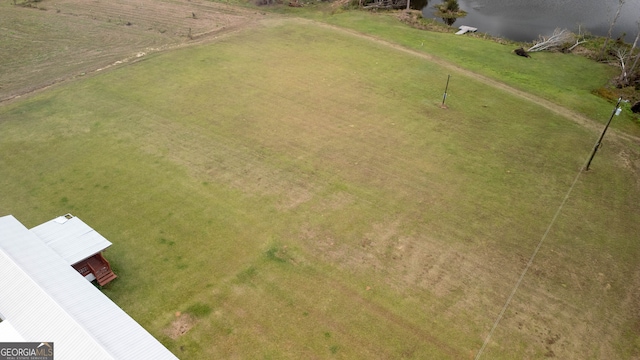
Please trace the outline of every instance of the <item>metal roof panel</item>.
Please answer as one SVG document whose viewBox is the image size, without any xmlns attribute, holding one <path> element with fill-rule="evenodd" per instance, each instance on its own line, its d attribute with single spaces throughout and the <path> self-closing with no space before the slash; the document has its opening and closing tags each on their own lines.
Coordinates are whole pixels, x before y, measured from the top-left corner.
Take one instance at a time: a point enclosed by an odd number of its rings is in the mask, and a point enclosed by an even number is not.
<svg viewBox="0 0 640 360">
<path fill-rule="evenodd" d="M 80 219 L 69 214 L 51 220 L 35 227 L 30 230 L 71 265 L 76 263 L 102 251 L 113 244 L 85 223 Z"/>
<path fill-rule="evenodd" d="M 55 345 L 55 355 L 60 358 L 131 359 L 147 358 L 160 359 L 175 359 L 177 358 L 119 307 L 78 273 L 59 255 L 12 216 L 0 217 L 0 273 L 0 312 L 27 341 L 53 341 Z"/>
</svg>

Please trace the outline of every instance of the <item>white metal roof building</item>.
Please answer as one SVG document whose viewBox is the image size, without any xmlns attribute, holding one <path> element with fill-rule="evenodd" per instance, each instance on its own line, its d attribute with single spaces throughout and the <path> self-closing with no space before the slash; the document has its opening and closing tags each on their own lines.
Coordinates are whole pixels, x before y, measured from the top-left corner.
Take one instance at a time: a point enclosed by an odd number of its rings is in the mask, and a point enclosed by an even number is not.
<svg viewBox="0 0 640 360">
<path fill-rule="evenodd" d="M 14 341 L 17 333 L 25 342 L 54 342 L 54 357 L 62 359 L 176 359 L 176 357 L 126 313 L 70 266 L 68 262 L 42 240 L 13 217 L 9 215 L 0 218 L 0 293 L 0 341 Z"/>
<path fill-rule="evenodd" d="M 113 244 L 80 219 L 69 214 L 68 215 L 61 216 L 30 229 L 34 233 L 51 248 L 63 258 L 71 265 L 76 263 L 106 249 Z"/>
</svg>

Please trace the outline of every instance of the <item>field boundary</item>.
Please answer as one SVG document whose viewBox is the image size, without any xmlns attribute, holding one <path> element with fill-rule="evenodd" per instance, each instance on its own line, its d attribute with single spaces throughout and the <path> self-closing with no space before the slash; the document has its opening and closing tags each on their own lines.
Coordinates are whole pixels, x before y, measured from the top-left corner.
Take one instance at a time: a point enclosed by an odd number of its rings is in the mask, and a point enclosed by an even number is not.
<svg viewBox="0 0 640 360">
<path fill-rule="evenodd" d="M 83 3 L 78 0 L 46 0 L 36 9 L 15 8 L 7 3 L 7 17 L 10 22 L 24 17 L 27 22 L 39 22 L 51 28 L 44 32 L 41 27 L 34 26 L 32 31 L 20 36 L 5 28 L 2 33 L 12 37 L 29 36 L 29 41 L 25 41 L 18 50 L 12 49 L 12 54 L 18 52 L 23 55 L 18 59 L 15 55 L 4 57 L 2 67 L 5 71 L 0 79 L 0 106 L 23 97 L 117 66 L 142 60 L 151 54 L 204 43 L 219 36 L 235 32 L 247 27 L 254 27 L 269 14 L 237 6 L 204 0 L 175 1 L 171 0 L 141 0 L 141 2 Z M 64 32 L 67 27 L 82 35 L 68 39 Z M 148 10 L 150 6 L 157 7 L 158 11 L 151 15 Z M 13 32 L 21 30 L 19 26 Z M 48 46 L 40 45 L 44 41 Z"/>
<path fill-rule="evenodd" d="M 298 18 L 295 20 L 316 24 L 316 25 L 372 41 L 376 43 L 432 62 L 447 69 L 475 79 L 485 84 L 539 105 L 593 132 L 598 133 L 602 131 L 603 125 L 583 115 L 540 97 L 516 88 L 499 81 L 466 69 L 428 53 L 415 50 L 406 47 L 380 38 L 375 36 L 329 24 L 307 19 Z M 636 142 L 640 144 L 640 138 L 620 131 L 616 129 L 612 129 L 615 136 L 628 140 Z"/>
<path fill-rule="evenodd" d="M 219 30 L 210 31 L 206 33 L 196 35 L 193 40 L 186 42 L 175 44 L 169 44 L 154 48 L 146 48 L 132 55 L 113 62 L 104 66 L 97 67 L 89 71 L 78 74 L 70 74 L 66 77 L 54 80 L 48 84 L 38 87 L 0 99 L 0 107 L 20 98 L 41 92 L 58 85 L 73 81 L 77 79 L 93 75 L 103 71 L 122 66 L 133 64 L 147 59 L 149 55 L 155 54 L 187 47 L 199 45 L 204 43 L 211 42 L 215 39 L 238 32 L 250 27 L 249 23 L 245 24 L 227 27 Z"/>
</svg>

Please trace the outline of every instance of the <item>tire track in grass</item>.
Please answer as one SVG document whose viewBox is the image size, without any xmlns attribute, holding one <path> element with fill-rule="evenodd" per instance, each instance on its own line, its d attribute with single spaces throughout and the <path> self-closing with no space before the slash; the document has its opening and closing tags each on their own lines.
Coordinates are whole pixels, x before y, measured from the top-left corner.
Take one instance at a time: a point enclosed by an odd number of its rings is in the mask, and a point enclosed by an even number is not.
<svg viewBox="0 0 640 360">
<path fill-rule="evenodd" d="M 428 53 L 417 51 L 403 46 L 377 37 L 352 30 L 320 22 L 303 19 L 295 19 L 301 22 L 313 24 L 374 42 L 381 45 L 433 62 L 444 68 L 474 79 L 487 85 L 501 90 L 525 100 L 535 103 L 593 132 L 598 133 L 602 131 L 603 125 L 578 113 L 543 98 L 515 88 L 501 82 L 458 66 L 450 62 L 437 57 Z M 610 129 L 611 133 L 620 138 L 640 143 L 640 137 L 634 136 L 620 131 L 616 129 Z"/>
</svg>

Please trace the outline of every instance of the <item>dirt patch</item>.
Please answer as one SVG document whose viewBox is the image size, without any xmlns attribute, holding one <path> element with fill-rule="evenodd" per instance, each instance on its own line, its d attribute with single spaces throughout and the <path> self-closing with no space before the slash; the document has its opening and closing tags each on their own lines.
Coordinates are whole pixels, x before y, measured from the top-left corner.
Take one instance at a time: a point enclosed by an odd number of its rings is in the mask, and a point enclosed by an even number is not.
<svg viewBox="0 0 640 360">
<path fill-rule="evenodd" d="M 176 317 L 168 327 L 163 331 L 166 335 L 175 340 L 185 334 L 195 325 L 196 321 L 193 317 L 188 314 L 183 314 L 179 312 L 176 312 Z"/>
<path fill-rule="evenodd" d="M 374 272 L 384 277 L 386 285 L 402 293 L 420 292 L 427 291 L 434 295 L 433 303 L 445 317 L 472 316 L 480 323 L 490 322 L 490 312 L 480 312 L 468 313 L 468 309 L 479 308 L 488 309 L 501 300 L 504 284 L 514 281 L 511 276 L 494 275 L 490 277 L 487 273 L 495 274 L 496 269 L 511 269 L 511 273 L 517 273 L 518 265 L 508 254 L 499 254 L 493 251 L 489 256 L 477 251 L 471 255 L 461 247 L 451 243 L 446 244 L 437 239 L 424 234 L 409 235 L 401 229 L 407 226 L 402 220 L 392 219 L 387 222 L 372 225 L 372 231 L 366 234 L 356 243 L 347 243 L 337 235 L 325 232 L 318 228 L 309 227 L 301 232 L 301 239 L 310 252 L 318 255 L 324 260 L 351 271 Z M 467 294 L 463 297 L 456 295 L 463 291 Z M 483 282 L 484 287 L 472 286 Z"/>
</svg>

